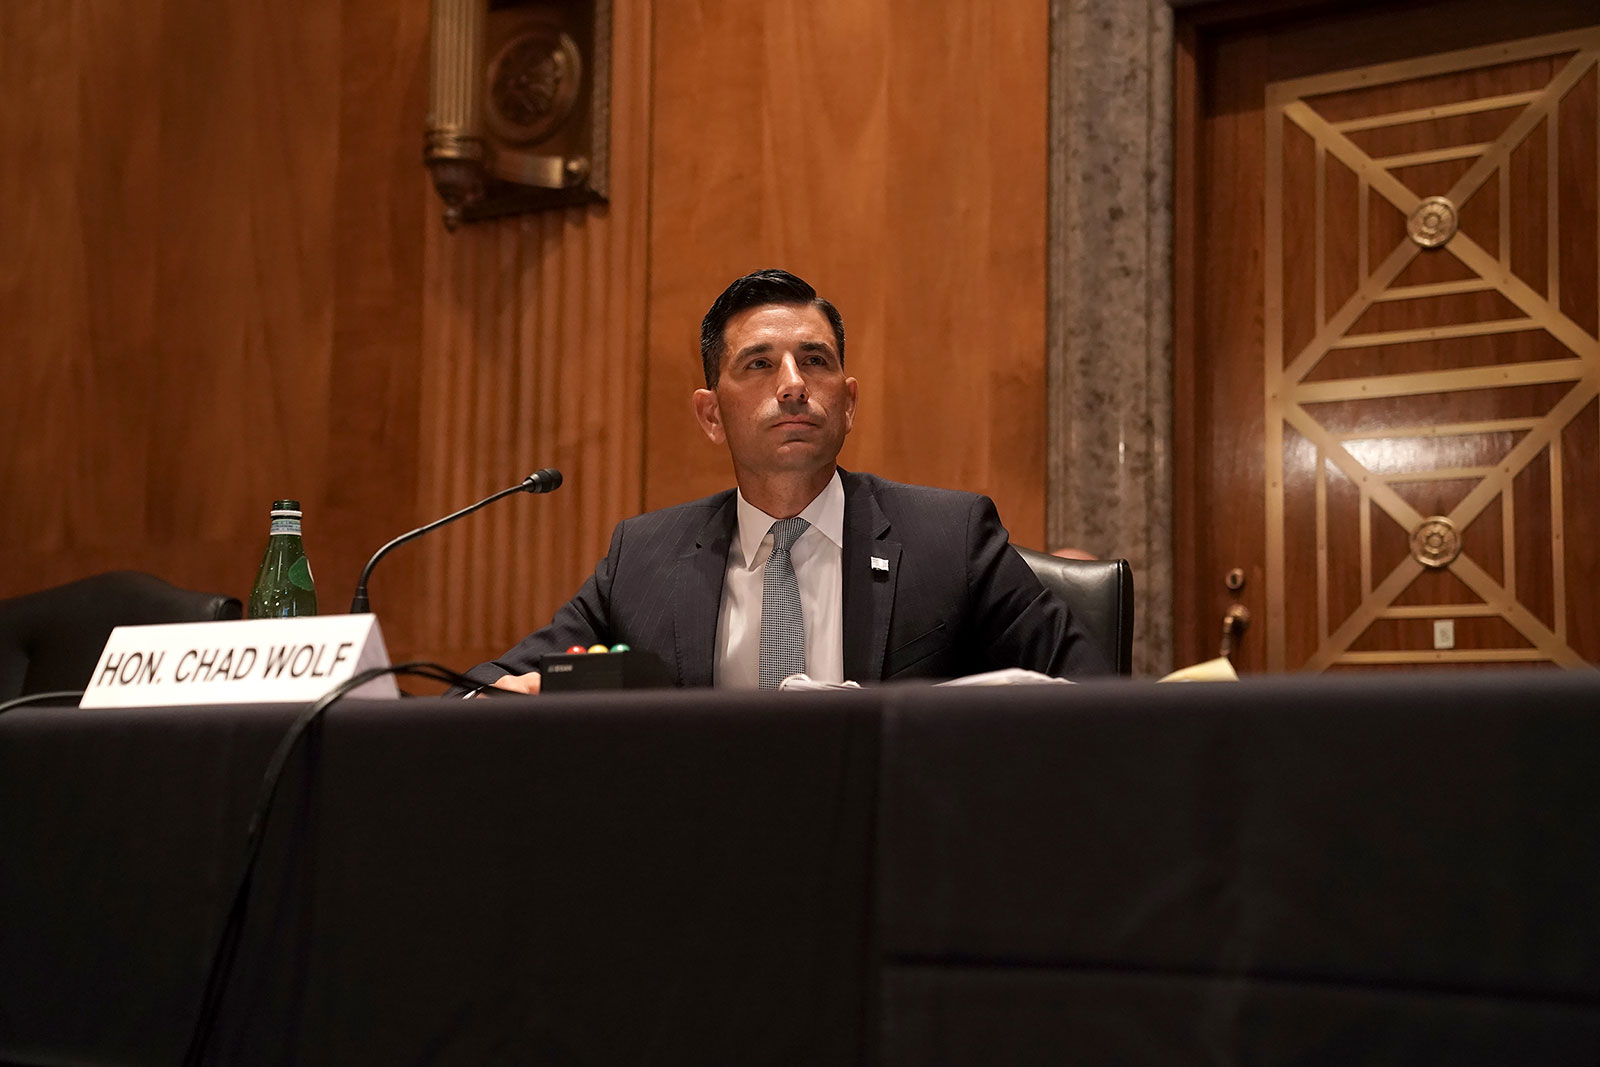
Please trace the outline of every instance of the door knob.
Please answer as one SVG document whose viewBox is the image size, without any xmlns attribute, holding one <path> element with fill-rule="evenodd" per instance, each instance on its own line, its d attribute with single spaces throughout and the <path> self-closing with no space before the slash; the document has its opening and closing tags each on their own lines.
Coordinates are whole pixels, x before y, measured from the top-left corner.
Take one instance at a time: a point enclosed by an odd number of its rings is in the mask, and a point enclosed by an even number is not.
<svg viewBox="0 0 1600 1067">
<path fill-rule="evenodd" d="M 1224 658 L 1228 658 L 1237 646 L 1238 640 L 1248 627 L 1250 620 L 1250 612 L 1241 604 L 1235 603 L 1226 610 L 1222 622 L 1222 634 L 1219 655 Z"/>
</svg>

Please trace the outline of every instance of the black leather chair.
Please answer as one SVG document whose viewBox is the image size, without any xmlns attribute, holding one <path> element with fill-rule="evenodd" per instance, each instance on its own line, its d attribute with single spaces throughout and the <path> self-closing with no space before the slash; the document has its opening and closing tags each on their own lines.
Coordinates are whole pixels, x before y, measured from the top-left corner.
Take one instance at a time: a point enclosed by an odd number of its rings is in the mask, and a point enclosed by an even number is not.
<svg viewBox="0 0 1600 1067">
<path fill-rule="evenodd" d="M 185 590 L 143 572 L 117 570 L 0 602 L 0 702 L 31 693 L 85 689 L 110 632 L 117 626 L 236 619 L 242 617 L 242 604 L 236 597 Z"/>
<path fill-rule="evenodd" d="M 1117 673 L 1125 676 L 1132 674 L 1133 617 L 1133 579 L 1130 564 L 1125 560 L 1084 560 L 1063 558 L 1018 546 L 1013 546 L 1042 582 L 1066 601 L 1081 624 L 1102 651 Z"/>
</svg>

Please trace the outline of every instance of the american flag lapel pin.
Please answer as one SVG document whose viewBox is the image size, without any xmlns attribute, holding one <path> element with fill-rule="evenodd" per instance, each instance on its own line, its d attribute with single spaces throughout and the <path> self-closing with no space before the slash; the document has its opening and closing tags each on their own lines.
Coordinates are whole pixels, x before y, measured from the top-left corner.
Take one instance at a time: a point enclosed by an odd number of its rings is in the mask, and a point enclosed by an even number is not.
<svg viewBox="0 0 1600 1067">
<path fill-rule="evenodd" d="M 870 560 L 871 571 L 880 572 L 887 574 L 889 567 L 887 558 L 873 556 Z"/>
</svg>

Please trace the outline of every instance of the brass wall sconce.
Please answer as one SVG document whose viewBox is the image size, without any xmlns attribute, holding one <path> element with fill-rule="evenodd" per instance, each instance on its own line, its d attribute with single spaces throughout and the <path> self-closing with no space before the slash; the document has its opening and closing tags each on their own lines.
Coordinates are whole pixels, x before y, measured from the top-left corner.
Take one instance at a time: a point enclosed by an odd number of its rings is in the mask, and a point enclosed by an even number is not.
<svg viewBox="0 0 1600 1067">
<path fill-rule="evenodd" d="M 496 2 L 489 0 L 432 0 L 430 104 L 423 156 L 444 205 L 443 220 L 452 232 L 460 222 L 605 200 L 607 181 L 610 67 L 610 0 L 544 0 Z"/>
</svg>

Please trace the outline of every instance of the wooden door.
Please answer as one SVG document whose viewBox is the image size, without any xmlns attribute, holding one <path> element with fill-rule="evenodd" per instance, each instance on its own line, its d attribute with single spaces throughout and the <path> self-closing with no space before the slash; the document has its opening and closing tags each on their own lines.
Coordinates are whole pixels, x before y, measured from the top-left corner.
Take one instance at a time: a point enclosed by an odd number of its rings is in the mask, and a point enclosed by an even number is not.
<svg viewBox="0 0 1600 1067">
<path fill-rule="evenodd" d="M 1184 44 L 1196 94 L 1180 175 L 1194 191 L 1180 202 L 1179 290 L 1179 383 L 1178 588 L 1180 662 L 1214 656 L 1223 612 L 1236 600 L 1253 620 L 1233 655 L 1240 670 L 1321 670 L 1421 664 L 1596 663 L 1600 653 L 1593 594 L 1600 571 L 1600 259 L 1596 189 L 1600 168 L 1600 28 L 1582 5 L 1556 5 L 1513 19 L 1482 3 L 1385 6 L 1190 29 Z M 1223 578 L 1237 567 L 1245 583 L 1234 593 Z"/>
</svg>

